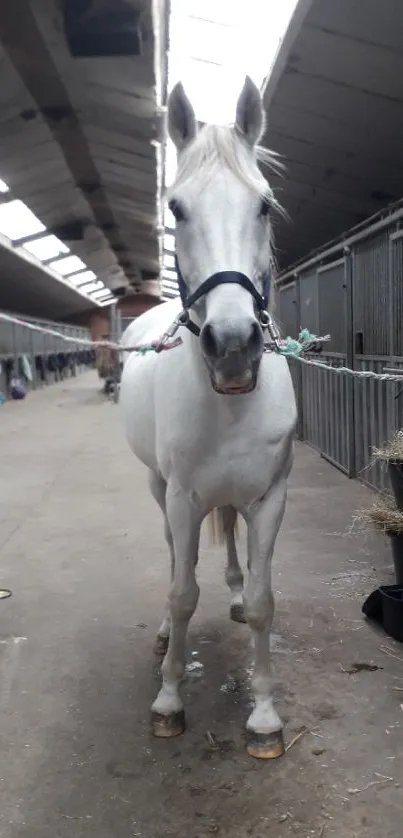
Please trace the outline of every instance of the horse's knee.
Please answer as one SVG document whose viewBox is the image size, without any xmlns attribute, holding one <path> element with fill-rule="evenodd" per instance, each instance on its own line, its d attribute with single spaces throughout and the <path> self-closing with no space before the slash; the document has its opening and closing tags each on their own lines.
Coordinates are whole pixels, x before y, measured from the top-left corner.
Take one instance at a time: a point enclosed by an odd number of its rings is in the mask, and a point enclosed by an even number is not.
<svg viewBox="0 0 403 838">
<path fill-rule="evenodd" d="M 236 589 L 243 590 L 243 576 L 242 571 L 239 565 L 235 566 L 229 564 L 226 569 L 225 575 L 227 584 L 230 589 Z"/>
<path fill-rule="evenodd" d="M 244 611 L 247 622 L 253 631 L 261 632 L 272 622 L 274 611 L 274 598 L 272 592 L 268 591 L 258 597 L 245 597 L 244 606 Z"/>
<path fill-rule="evenodd" d="M 199 588 L 197 584 L 182 590 L 177 590 L 174 586 L 171 591 L 169 600 L 170 604 L 170 610 L 173 618 L 182 621 L 189 621 L 193 615 L 198 603 L 199 595 Z"/>
</svg>

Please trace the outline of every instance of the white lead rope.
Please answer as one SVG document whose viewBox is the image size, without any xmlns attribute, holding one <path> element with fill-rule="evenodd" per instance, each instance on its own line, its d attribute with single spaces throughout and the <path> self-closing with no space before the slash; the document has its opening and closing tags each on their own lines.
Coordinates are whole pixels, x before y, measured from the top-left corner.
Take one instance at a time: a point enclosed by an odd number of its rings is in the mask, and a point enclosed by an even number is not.
<svg viewBox="0 0 403 838">
<path fill-rule="evenodd" d="M 25 328 L 29 330 L 37 332 L 57 338 L 66 342 L 86 347 L 101 348 L 107 348 L 120 351 L 132 351 L 134 348 L 122 347 L 120 344 L 105 340 L 96 341 L 65 335 L 53 329 L 46 327 L 40 326 L 4 313 L 0 313 L 0 321 L 11 323 Z"/>
<path fill-rule="evenodd" d="M 21 319 L 4 313 L 0 313 L 0 321 L 7 322 L 44 334 L 60 339 L 68 343 L 72 343 L 77 345 L 95 348 L 106 348 L 122 352 L 142 351 L 142 348 L 137 346 L 131 347 L 126 347 L 119 344 L 106 340 L 96 341 L 64 335 L 56 330 L 30 323 Z M 290 357 L 304 365 L 313 366 L 323 370 L 328 370 L 335 374 L 351 376 L 355 378 L 364 378 L 382 381 L 393 381 L 402 383 L 403 379 L 403 367 L 401 375 L 396 372 L 392 373 L 377 373 L 372 371 L 358 370 L 353 370 L 345 366 L 337 367 L 318 361 L 314 361 L 300 356 L 288 354 L 283 357 Z M 176 329 L 168 330 L 167 335 L 171 335 Z"/>
<path fill-rule="evenodd" d="M 395 381 L 401 383 L 403 382 L 403 367 L 401 373 L 378 373 L 368 370 L 353 370 L 344 366 L 335 367 L 325 363 L 304 358 L 297 356 L 288 356 L 295 360 L 296 360 L 303 364 L 317 367 L 323 370 L 329 370 L 335 374 L 347 374 L 355 378 L 362 378 L 373 379 L 381 381 Z"/>
</svg>

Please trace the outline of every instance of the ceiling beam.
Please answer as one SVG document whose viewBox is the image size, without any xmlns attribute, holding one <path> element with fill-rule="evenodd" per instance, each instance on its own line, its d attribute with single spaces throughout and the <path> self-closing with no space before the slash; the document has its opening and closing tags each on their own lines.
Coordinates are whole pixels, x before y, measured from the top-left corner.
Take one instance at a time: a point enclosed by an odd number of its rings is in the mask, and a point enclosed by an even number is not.
<svg viewBox="0 0 403 838">
<path fill-rule="evenodd" d="M 37 105 L 38 113 L 46 122 L 63 155 L 74 182 L 85 198 L 98 227 L 103 229 L 104 234 L 116 256 L 117 261 L 121 265 L 121 256 L 116 246 L 123 243 L 108 197 L 92 157 L 89 144 L 65 86 L 58 72 L 33 12 L 31 3 L 26 0 L 13 0 L 12 6 L 0 2 L 0 38 L 4 49 L 25 86 Z"/>
</svg>

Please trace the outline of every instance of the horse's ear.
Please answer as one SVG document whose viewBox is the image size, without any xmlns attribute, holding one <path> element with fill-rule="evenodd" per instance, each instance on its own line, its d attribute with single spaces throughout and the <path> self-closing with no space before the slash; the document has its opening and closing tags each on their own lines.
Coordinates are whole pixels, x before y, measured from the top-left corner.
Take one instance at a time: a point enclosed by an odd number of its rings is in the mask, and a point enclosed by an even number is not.
<svg viewBox="0 0 403 838">
<path fill-rule="evenodd" d="M 250 77 L 246 76 L 244 85 L 237 104 L 235 126 L 239 133 L 244 136 L 252 148 L 257 143 L 264 129 L 264 114 L 261 96 L 259 90 Z"/>
<path fill-rule="evenodd" d="M 197 124 L 194 110 L 184 90 L 182 83 L 178 82 L 174 87 L 169 97 L 168 104 L 168 128 L 169 134 L 176 147 L 180 152 L 187 144 L 193 140 L 197 132 Z"/>
</svg>

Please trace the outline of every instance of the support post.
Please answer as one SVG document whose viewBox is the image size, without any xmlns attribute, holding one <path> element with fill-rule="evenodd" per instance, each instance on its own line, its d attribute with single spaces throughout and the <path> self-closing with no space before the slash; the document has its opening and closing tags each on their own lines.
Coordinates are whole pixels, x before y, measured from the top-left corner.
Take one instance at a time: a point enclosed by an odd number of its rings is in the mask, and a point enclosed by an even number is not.
<svg viewBox="0 0 403 838">
<path fill-rule="evenodd" d="M 350 369 L 355 369 L 356 365 L 355 352 L 354 315 L 353 259 L 353 256 L 350 247 L 344 247 L 344 254 L 345 259 L 344 266 L 344 283 L 346 291 L 346 366 Z M 348 449 L 348 476 L 353 479 L 356 475 L 355 414 L 355 380 L 353 376 L 348 375 L 346 382 L 347 404 L 347 427 Z"/>
<path fill-rule="evenodd" d="M 303 426 L 303 369 L 301 363 L 295 362 L 295 370 L 296 392 L 298 413 L 297 426 L 297 437 L 300 441 L 304 439 Z M 300 277 L 295 273 L 295 320 L 297 331 L 296 337 L 297 339 L 302 328 L 301 321 L 301 298 Z"/>
</svg>

